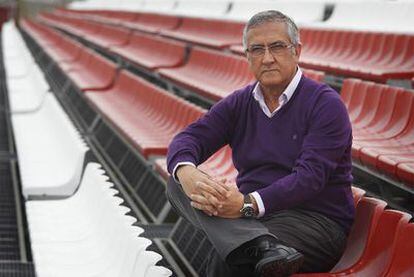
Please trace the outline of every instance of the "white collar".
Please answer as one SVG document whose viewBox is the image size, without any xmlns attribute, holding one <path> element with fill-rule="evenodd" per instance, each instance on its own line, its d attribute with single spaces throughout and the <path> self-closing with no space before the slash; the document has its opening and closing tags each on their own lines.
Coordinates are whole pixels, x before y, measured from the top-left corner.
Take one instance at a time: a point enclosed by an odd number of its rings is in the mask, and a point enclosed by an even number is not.
<svg viewBox="0 0 414 277">
<path fill-rule="evenodd" d="M 294 93 L 297 87 L 302 76 L 302 72 L 300 68 L 298 67 L 294 77 L 293 78 L 289 84 L 279 97 L 279 106 L 276 110 L 271 113 L 266 104 L 265 103 L 263 94 L 260 88 L 259 82 L 256 84 L 252 92 L 253 94 L 254 99 L 259 102 L 260 106 L 263 111 L 268 117 L 272 117 L 278 110 L 290 100 Z"/>
</svg>

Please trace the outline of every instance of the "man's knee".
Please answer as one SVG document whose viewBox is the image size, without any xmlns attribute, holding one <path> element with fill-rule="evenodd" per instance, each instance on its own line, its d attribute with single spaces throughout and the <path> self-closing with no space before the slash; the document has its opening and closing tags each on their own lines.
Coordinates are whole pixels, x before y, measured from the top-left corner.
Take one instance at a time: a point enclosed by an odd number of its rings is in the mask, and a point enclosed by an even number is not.
<svg viewBox="0 0 414 277">
<path fill-rule="evenodd" d="M 177 198 L 178 195 L 183 193 L 181 188 L 179 184 L 171 177 L 170 177 L 167 183 L 166 192 L 167 198 L 170 202 Z"/>
<path fill-rule="evenodd" d="M 188 198 L 185 194 L 180 184 L 175 181 L 171 176 L 167 183 L 166 194 L 167 198 L 174 209 L 179 215 L 183 216 L 183 210 L 189 209 L 188 208 L 189 202 Z"/>
</svg>

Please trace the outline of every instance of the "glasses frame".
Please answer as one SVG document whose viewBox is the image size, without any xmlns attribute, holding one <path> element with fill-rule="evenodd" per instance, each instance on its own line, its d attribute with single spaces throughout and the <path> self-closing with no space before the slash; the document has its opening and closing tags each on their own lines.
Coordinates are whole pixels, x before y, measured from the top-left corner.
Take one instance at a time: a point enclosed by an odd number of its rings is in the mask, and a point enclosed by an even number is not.
<svg viewBox="0 0 414 277">
<path fill-rule="evenodd" d="M 273 43 L 269 45 L 271 46 L 259 45 L 253 47 L 261 48 L 259 49 L 264 51 L 262 52 L 264 53 L 254 54 L 253 53 L 251 47 L 246 48 L 245 51 L 251 55 L 253 57 L 262 57 L 266 54 L 266 50 L 273 56 L 279 56 L 283 54 L 286 50 L 295 46 L 294 44 L 290 43 L 284 45 L 283 48 L 278 48 L 277 51 L 273 50 L 274 51 L 271 50 L 275 43 Z M 280 43 L 277 45 L 279 46 L 282 44 Z"/>
</svg>

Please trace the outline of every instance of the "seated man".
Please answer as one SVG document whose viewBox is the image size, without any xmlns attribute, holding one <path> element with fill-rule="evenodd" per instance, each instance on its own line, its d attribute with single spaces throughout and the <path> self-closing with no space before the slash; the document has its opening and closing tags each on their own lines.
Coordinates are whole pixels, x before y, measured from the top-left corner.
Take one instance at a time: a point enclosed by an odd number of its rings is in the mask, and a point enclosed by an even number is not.
<svg viewBox="0 0 414 277">
<path fill-rule="evenodd" d="M 354 208 L 351 187 L 351 155 L 352 133 L 348 114 L 337 92 L 325 85 L 304 77 L 298 65 L 301 48 L 298 28 L 290 18 L 277 11 L 265 11 L 254 15 L 247 23 L 242 37 L 249 66 L 258 81 L 234 92 L 213 106 L 207 114 L 177 135 L 169 146 L 168 159 L 168 169 L 172 176 L 167 187 L 167 195 L 172 205 L 180 215 L 205 232 L 219 254 L 209 257 L 208 276 L 288 276 L 295 272 L 314 272 L 329 271 L 339 260 L 344 250 L 347 236 L 354 217 Z M 206 175 L 196 167 L 227 143 L 232 147 L 234 164 L 239 173 L 235 184 Z"/>
</svg>

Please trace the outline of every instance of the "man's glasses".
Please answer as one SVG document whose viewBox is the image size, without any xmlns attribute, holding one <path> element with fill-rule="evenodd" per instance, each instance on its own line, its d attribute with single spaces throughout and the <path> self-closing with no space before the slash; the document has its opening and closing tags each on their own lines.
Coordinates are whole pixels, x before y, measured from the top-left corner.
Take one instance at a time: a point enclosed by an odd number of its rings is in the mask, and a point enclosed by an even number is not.
<svg viewBox="0 0 414 277">
<path fill-rule="evenodd" d="M 246 49 L 247 52 L 251 54 L 251 56 L 255 57 L 259 57 L 264 56 L 267 48 L 271 54 L 275 56 L 280 55 L 285 53 L 287 49 L 292 47 L 295 45 L 291 44 L 281 43 L 277 42 L 279 43 L 275 43 L 268 45 L 270 46 L 256 45 L 252 46 Z"/>
</svg>

